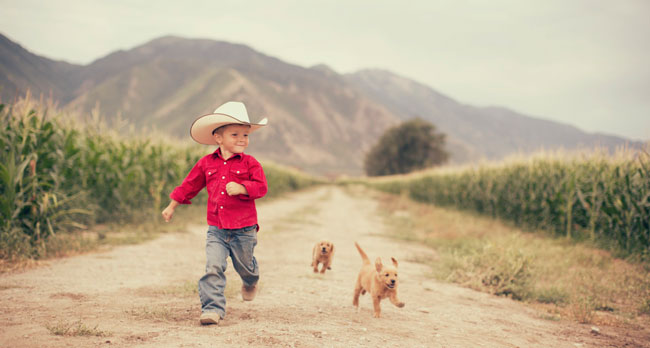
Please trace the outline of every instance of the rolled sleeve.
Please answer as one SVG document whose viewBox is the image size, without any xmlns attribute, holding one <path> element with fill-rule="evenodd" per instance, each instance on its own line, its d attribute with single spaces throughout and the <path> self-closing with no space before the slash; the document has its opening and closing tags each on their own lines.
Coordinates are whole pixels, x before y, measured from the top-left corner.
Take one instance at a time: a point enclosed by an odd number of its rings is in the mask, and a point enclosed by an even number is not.
<svg viewBox="0 0 650 348">
<path fill-rule="evenodd" d="M 248 193 L 248 195 L 240 195 L 240 198 L 246 200 L 252 200 L 260 198 L 266 195 L 268 187 L 265 175 L 262 167 L 260 163 L 256 160 L 252 159 L 249 165 L 250 176 L 248 180 L 242 181 L 241 185 L 245 186 Z"/>
</svg>

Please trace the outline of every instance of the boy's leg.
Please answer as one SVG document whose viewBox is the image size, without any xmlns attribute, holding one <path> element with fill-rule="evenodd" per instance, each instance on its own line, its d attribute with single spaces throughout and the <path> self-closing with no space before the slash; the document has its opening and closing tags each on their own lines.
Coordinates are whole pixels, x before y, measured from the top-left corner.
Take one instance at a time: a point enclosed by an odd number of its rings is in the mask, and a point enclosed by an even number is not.
<svg viewBox="0 0 650 348">
<path fill-rule="evenodd" d="M 226 235 L 221 230 L 214 226 L 210 226 L 207 233 L 206 242 L 206 271 L 199 281 L 199 292 L 202 308 L 202 312 L 216 312 L 222 319 L 225 315 L 226 300 L 224 294 L 226 283 L 225 271 L 227 266 L 227 258 L 230 252 Z"/>
<path fill-rule="evenodd" d="M 254 256 L 254 249 L 257 243 L 257 231 L 256 226 L 251 226 L 242 229 L 233 235 L 233 239 L 230 245 L 231 258 L 235 269 L 242 279 L 244 287 L 250 291 L 253 291 L 249 298 L 244 297 L 245 300 L 250 300 L 254 297 L 254 289 L 259 279 L 259 268 L 255 257 Z"/>
</svg>

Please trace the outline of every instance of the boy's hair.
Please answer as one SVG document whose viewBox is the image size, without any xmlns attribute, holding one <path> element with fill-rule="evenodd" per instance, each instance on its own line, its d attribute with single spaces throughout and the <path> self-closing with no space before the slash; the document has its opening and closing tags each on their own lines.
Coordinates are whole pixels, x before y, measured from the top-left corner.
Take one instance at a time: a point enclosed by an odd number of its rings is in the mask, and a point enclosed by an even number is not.
<svg viewBox="0 0 650 348">
<path fill-rule="evenodd" d="M 248 126 L 250 129 L 250 125 L 240 124 L 235 123 L 231 123 L 229 124 L 223 125 L 214 129 L 212 132 L 212 136 L 213 135 L 216 133 L 222 134 L 222 133 L 226 127 L 234 125 L 241 125 Z"/>
<path fill-rule="evenodd" d="M 214 135 L 216 133 L 222 134 L 220 133 L 223 131 L 224 127 L 228 126 L 226 125 L 222 126 L 216 128 L 212 131 L 212 135 Z"/>
</svg>

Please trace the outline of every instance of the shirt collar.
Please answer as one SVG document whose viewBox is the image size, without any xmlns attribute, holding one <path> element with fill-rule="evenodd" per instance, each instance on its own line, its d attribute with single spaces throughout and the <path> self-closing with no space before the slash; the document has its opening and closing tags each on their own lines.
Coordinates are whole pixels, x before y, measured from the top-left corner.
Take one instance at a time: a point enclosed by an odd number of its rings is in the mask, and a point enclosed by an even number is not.
<svg viewBox="0 0 650 348">
<path fill-rule="evenodd" d="M 214 151 L 213 156 L 218 158 L 222 160 L 225 160 L 222 155 L 221 150 L 220 148 L 216 148 L 218 149 Z M 234 154 L 227 160 L 233 159 L 237 157 L 242 158 L 242 154 Z"/>
</svg>

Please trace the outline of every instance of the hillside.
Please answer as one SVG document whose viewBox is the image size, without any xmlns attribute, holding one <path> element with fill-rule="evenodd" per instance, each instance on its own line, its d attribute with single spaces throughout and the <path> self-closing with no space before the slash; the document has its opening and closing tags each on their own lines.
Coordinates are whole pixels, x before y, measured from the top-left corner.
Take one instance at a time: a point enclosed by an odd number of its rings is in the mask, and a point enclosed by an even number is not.
<svg viewBox="0 0 650 348">
<path fill-rule="evenodd" d="M 64 100 L 75 88 L 75 84 L 71 79 L 71 74 L 81 68 L 80 66 L 52 60 L 32 54 L 0 33 L 0 97 L 3 102 L 10 101 L 19 96 L 23 95 L 27 89 L 31 90 L 32 94 L 38 96 L 42 95 L 59 100 Z"/>
<path fill-rule="evenodd" d="M 269 116 L 270 126 L 256 134 L 249 151 L 260 158 L 272 160 L 318 174 L 361 174 L 363 157 L 385 129 L 403 120 L 418 116 L 431 121 L 443 132 L 447 133 L 453 162 L 461 163 L 482 158 L 497 159 L 517 151 L 528 152 L 543 148 L 591 146 L 598 144 L 612 148 L 624 144 L 627 140 L 617 137 L 589 134 L 570 126 L 527 116 L 499 107 L 481 108 L 465 105 L 445 96 L 429 87 L 386 71 L 366 70 L 353 74 L 341 75 L 324 65 L 307 68 L 290 64 L 263 54 L 243 45 L 202 39 L 188 39 L 170 36 L 156 39 L 127 51 L 117 51 L 84 66 L 53 61 L 33 54 L 1 35 L 0 40 L 0 63 L 2 100 L 9 100 L 29 89 L 36 95 L 52 96 L 65 108 L 86 113 L 98 107 L 102 115 L 109 120 L 119 116 L 141 129 L 157 129 L 176 137 L 187 139 L 189 125 L 197 116 L 210 112 L 227 99 L 245 101 L 253 121 Z"/>
<path fill-rule="evenodd" d="M 444 133 L 448 134 L 448 141 L 453 151 L 455 161 L 460 163 L 482 157 L 489 159 L 499 159 L 518 151 L 525 153 L 533 152 L 540 149 L 593 147 L 597 145 L 613 149 L 625 142 L 623 138 L 599 134 L 588 134 L 573 126 L 524 115 L 502 107 L 477 107 L 463 104 L 441 94 L 427 86 L 382 70 L 364 70 L 353 74 L 345 75 L 346 79 L 376 102 L 381 103 L 402 120 L 416 117 L 420 117 L 433 123 Z"/>
</svg>

